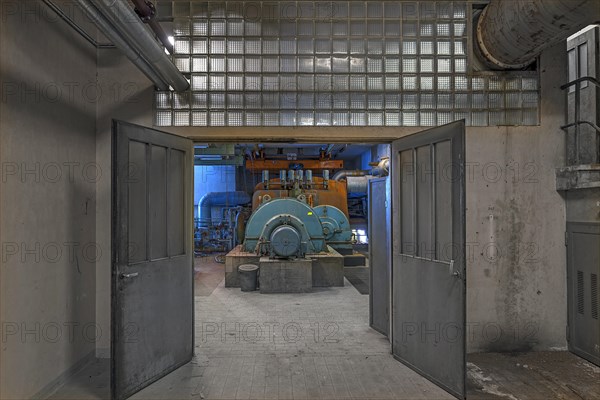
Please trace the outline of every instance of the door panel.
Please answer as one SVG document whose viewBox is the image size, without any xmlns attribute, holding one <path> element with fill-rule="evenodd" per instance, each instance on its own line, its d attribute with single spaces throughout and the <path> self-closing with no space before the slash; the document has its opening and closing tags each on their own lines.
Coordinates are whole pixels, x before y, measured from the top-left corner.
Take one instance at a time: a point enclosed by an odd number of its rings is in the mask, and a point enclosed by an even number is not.
<svg viewBox="0 0 600 400">
<path fill-rule="evenodd" d="M 600 284 L 598 279 L 600 274 L 600 224 L 596 223 L 574 222 L 567 222 L 568 237 L 567 258 L 568 295 L 569 343 L 569 350 L 597 365 L 600 365 L 600 317 L 599 313 L 600 295 Z"/>
<path fill-rule="evenodd" d="M 390 278 L 390 264 L 389 231 L 390 226 L 388 213 L 389 209 L 387 199 L 388 186 L 389 178 L 376 178 L 369 181 L 368 199 L 369 245 L 370 287 L 369 295 L 370 305 L 370 326 L 379 332 L 387 336 L 389 332 Z"/>
<path fill-rule="evenodd" d="M 113 200 L 112 279 L 111 396 L 115 399 L 124 399 L 189 361 L 193 354 L 193 324 L 192 191 L 192 166 L 193 161 L 192 142 L 185 138 L 122 122 L 113 121 Z"/>
<path fill-rule="evenodd" d="M 392 142 L 392 200 L 393 204 L 392 233 L 393 242 L 392 269 L 392 352 L 396 358 L 459 398 L 464 398 L 466 369 L 465 356 L 465 243 L 464 122 L 460 121 L 412 135 Z"/>
</svg>

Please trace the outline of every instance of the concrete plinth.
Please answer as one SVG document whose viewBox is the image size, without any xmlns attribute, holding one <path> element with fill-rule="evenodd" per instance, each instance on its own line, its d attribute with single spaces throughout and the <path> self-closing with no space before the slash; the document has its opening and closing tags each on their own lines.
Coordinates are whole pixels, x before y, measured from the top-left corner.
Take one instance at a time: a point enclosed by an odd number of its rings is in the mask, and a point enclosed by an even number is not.
<svg viewBox="0 0 600 400">
<path fill-rule="evenodd" d="M 259 262 L 260 268 L 259 280 L 261 293 L 300 293 L 312 291 L 312 271 L 313 259 L 295 259 L 289 260 L 275 259 L 271 259 L 267 257 L 262 257 Z"/>
<path fill-rule="evenodd" d="M 312 286 L 319 287 L 344 286 L 344 259 L 346 258 L 328 245 L 329 252 L 325 252 L 306 255 L 314 260 L 312 268 Z"/>
<path fill-rule="evenodd" d="M 225 256 L 225 287 L 240 287 L 238 272 L 238 267 L 243 264 L 254 264 L 258 265 L 259 259 L 260 257 L 256 254 L 243 251 L 242 245 L 238 245 Z"/>
</svg>

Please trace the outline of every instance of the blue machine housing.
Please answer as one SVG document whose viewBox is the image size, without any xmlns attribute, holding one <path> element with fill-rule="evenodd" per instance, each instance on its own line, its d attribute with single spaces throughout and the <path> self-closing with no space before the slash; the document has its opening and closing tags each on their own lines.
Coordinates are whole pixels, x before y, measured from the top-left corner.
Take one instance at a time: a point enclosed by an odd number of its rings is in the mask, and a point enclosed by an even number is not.
<svg viewBox="0 0 600 400">
<path fill-rule="evenodd" d="M 327 243 L 333 248 L 337 250 L 342 250 L 342 252 L 351 252 L 353 240 L 351 227 L 348 219 L 342 211 L 336 207 L 329 205 L 320 205 L 313 209 L 320 219 L 323 231 L 323 234 Z"/>
<path fill-rule="evenodd" d="M 245 252 L 252 252 L 273 257 L 287 258 L 292 257 L 303 257 L 308 253 L 316 253 L 327 251 L 327 247 L 320 219 L 313 209 L 306 203 L 294 198 L 278 198 L 264 203 L 255 210 L 247 222 L 243 247 Z"/>
</svg>

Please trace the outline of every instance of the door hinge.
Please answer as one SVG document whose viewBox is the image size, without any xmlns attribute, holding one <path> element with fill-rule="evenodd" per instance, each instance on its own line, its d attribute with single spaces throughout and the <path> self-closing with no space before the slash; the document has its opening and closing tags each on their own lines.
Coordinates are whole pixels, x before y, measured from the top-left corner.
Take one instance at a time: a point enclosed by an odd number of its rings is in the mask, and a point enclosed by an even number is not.
<svg viewBox="0 0 600 400">
<path fill-rule="evenodd" d="M 568 246 L 568 237 L 569 235 L 567 231 L 565 231 L 565 246 Z"/>
</svg>

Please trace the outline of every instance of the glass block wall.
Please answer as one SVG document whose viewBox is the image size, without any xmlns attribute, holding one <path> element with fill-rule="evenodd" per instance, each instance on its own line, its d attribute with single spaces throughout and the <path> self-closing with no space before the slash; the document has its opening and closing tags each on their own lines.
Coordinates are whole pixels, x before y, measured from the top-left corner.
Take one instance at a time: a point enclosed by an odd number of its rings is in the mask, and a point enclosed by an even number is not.
<svg viewBox="0 0 600 400">
<path fill-rule="evenodd" d="M 462 119 L 472 126 L 515 125 L 537 125 L 539 98 L 538 74 L 534 72 L 469 73 L 470 13 L 466 2 L 430 1 L 239 2 L 157 1 L 160 18 L 173 18 L 175 54 L 172 61 L 191 80 L 190 90 L 182 93 L 156 91 L 156 126 L 435 126 Z"/>
</svg>

